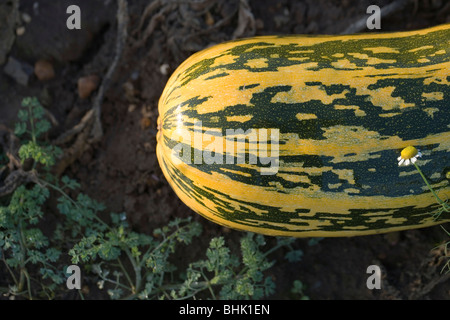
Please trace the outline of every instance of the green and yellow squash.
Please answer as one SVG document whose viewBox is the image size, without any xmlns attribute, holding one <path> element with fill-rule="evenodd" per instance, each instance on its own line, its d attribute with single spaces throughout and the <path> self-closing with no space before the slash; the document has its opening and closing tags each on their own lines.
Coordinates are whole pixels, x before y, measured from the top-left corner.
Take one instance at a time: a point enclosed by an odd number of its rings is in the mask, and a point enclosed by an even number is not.
<svg viewBox="0 0 450 320">
<path fill-rule="evenodd" d="M 227 42 L 206 49 L 193 55 L 180 65 L 170 78 L 159 101 L 157 156 L 164 175 L 180 199 L 195 212 L 223 226 L 270 235 L 305 237 L 314 236 L 323 237 L 364 235 L 430 226 L 449 220 L 449 214 L 445 212 L 437 222 L 430 214 L 439 206 L 414 166 L 399 166 L 397 159 L 402 149 L 410 145 L 419 149 L 423 155 L 417 162 L 432 186 L 443 200 L 450 198 L 450 23 L 427 29 L 407 32 L 329 36 L 265 36 Z"/>
</svg>

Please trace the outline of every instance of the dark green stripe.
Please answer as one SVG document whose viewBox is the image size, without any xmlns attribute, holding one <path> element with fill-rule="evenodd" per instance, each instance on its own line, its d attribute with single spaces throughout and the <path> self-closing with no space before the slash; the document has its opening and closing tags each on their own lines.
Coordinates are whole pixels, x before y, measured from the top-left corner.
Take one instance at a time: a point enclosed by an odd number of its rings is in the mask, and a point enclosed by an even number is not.
<svg viewBox="0 0 450 320">
<path fill-rule="evenodd" d="M 317 67 L 310 70 L 319 70 L 325 68 L 337 69 L 331 64 L 341 59 L 346 59 L 360 68 L 366 67 L 367 60 L 355 58 L 348 53 L 358 53 L 385 60 L 393 59 L 398 61 L 389 64 L 390 67 L 399 68 L 420 67 L 449 61 L 449 54 L 443 55 L 428 56 L 441 49 L 448 49 L 448 39 L 450 39 L 450 30 L 441 30 L 425 35 L 414 35 L 406 37 L 395 37 L 383 39 L 369 39 L 365 38 L 346 40 L 332 40 L 308 46 L 304 46 L 296 42 L 301 40 L 290 37 L 286 37 L 292 39 L 292 43 L 281 45 L 265 41 L 242 44 L 237 41 L 234 47 L 217 56 L 199 61 L 186 70 L 181 86 L 186 85 L 192 80 L 200 76 L 220 69 L 229 70 L 247 70 L 253 72 L 277 71 L 279 67 L 283 67 L 312 62 L 318 63 Z M 234 57 L 233 63 L 212 67 L 216 59 L 228 54 Z M 401 53 L 375 53 L 364 49 L 369 47 L 373 48 L 380 47 L 389 47 L 397 50 Z M 265 58 L 268 67 L 258 68 L 251 68 L 246 64 L 251 60 Z M 433 48 L 421 50 L 414 52 L 407 51 L 424 46 L 424 44 L 433 46 Z M 430 62 L 420 64 L 417 60 L 422 57 L 426 55 Z M 386 63 L 372 65 L 377 69 L 386 69 Z M 344 57 L 331 57 L 335 53 L 343 53 Z M 299 58 L 308 58 L 303 61 L 295 60 Z M 300 52 L 310 50 L 314 53 Z"/>
</svg>

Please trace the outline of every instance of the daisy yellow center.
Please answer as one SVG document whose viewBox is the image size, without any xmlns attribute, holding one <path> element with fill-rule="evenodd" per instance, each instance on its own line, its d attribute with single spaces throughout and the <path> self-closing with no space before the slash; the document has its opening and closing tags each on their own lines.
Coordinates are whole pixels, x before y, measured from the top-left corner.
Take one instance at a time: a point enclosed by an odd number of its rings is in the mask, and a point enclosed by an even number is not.
<svg viewBox="0 0 450 320">
<path fill-rule="evenodd" d="M 413 146 L 409 146 L 407 147 L 401 151 L 401 157 L 404 159 L 410 159 L 414 157 L 418 154 L 418 150 L 414 147 Z"/>
</svg>

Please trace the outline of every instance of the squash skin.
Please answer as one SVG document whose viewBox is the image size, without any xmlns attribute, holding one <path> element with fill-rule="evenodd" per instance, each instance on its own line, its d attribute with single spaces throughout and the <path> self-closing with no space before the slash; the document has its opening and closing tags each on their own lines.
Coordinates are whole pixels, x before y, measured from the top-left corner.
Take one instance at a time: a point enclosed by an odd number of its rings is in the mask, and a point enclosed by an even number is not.
<svg viewBox="0 0 450 320">
<path fill-rule="evenodd" d="M 193 210 L 213 222 L 235 229 L 277 236 L 312 237 L 335 237 L 365 235 L 425 227 L 449 221 L 449 215 L 445 212 L 437 222 L 429 214 L 438 208 L 436 201 L 413 166 L 398 167 L 397 158 L 404 147 L 413 145 L 425 154 L 418 164 L 442 199 L 450 198 L 450 183 L 447 177 L 450 167 L 450 24 L 432 28 L 408 32 L 335 36 L 267 36 L 226 42 L 194 54 L 179 66 L 170 78 L 160 98 L 157 143 L 158 162 L 167 180 L 180 199 Z M 260 130 L 279 129 L 279 164 L 276 174 L 261 175 L 262 164 L 212 163 L 173 160 L 174 148 L 184 142 L 183 146 L 195 152 L 202 152 L 214 143 L 226 150 L 226 129 Z M 259 152 L 260 144 L 255 148 L 249 142 L 246 146 L 246 154 Z M 181 136 L 191 133 L 191 143 L 186 143 Z M 200 136 L 204 142 L 194 146 L 194 140 Z M 201 121 L 202 127 L 199 132 L 195 121 Z M 237 160 L 236 152 L 231 156 Z"/>
</svg>

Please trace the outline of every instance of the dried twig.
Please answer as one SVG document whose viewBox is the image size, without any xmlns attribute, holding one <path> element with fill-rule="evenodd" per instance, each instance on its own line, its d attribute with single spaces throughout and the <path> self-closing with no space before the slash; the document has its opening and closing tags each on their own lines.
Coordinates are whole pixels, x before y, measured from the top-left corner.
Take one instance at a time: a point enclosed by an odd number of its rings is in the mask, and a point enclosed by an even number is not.
<svg viewBox="0 0 450 320">
<path fill-rule="evenodd" d="M 20 146 L 19 144 L 19 140 L 10 129 L 5 126 L 0 124 L 0 146 L 3 150 L 9 160 L 8 167 L 11 172 L 16 168 L 20 168 L 21 164 L 18 155 L 18 151 Z"/>
<path fill-rule="evenodd" d="M 72 128 L 62 134 L 56 139 L 53 142 L 53 144 L 60 145 L 67 143 L 76 135 L 78 134 L 90 125 L 90 120 L 93 119 L 93 109 L 90 109 L 83 117 L 79 123 Z"/>
<path fill-rule="evenodd" d="M 35 173 L 31 171 L 24 171 L 18 156 L 19 144 L 19 140 L 10 129 L 0 124 L 0 146 L 7 156 L 10 162 L 4 167 L 0 167 L 0 179 L 3 175 L 5 177 L 3 181 L 0 181 L 0 197 L 8 195 L 12 193 L 21 185 L 30 181 L 37 182 L 37 178 Z"/>
<path fill-rule="evenodd" d="M 238 25 L 238 26 L 234 32 L 232 38 L 235 39 L 243 36 L 247 30 L 248 29 L 249 29 L 249 33 L 250 35 L 254 35 L 256 29 L 254 16 L 253 15 L 251 11 L 250 5 L 249 5 L 247 0 L 240 0 L 239 10 Z"/>
<path fill-rule="evenodd" d="M 380 13 L 382 18 L 384 18 L 404 8 L 411 0 L 397 0 L 386 6 L 382 8 Z M 366 28 L 367 18 L 366 16 L 351 24 L 346 30 L 340 33 L 343 34 L 352 34 L 360 32 Z"/>
<path fill-rule="evenodd" d="M 139 37 L 140 38 L 133 43 L 133 49 L 136 49 L 144 45 L 145 43 L 152 34 L 160 22 L 164 20 L 169 12 L 175 9 L 176 3 L 171 3 L 163 5 L 159 0 L 153 2 L 145 9 L 140 21 L 139 26 L 134 32 L 135 35 L 140 31 L 143 26 L 143 24 L 147 17 L 149 15 L 155 10 L 161 8 L 157 13 L 153 15 L 143 32 L 143 35 Z"/>
<path fill-rule="evenodd" d="M 133 36 L 134 35 L 141 30 L 143 26 L 146 19 L 150 16 L 152 12 L 162 5 L 161 2 L 161 0 L 156 0 L 152 2 L 145 8 L 140 20 L 138 28 L 133 32 Z"/>
<path fill-rule="evenodd" d="M 440 284 L 450 280 L 450 273 L 447 273 L 447 274 L 436 276 L 429 280 L 429 282 L 425 284 L 421 290 L 417 292 L 413 292 L 408 299 L 413 300 L 417 300 L 422 298 L 426 295 L 430 293 L 434 288 Z"/>
<path fill-rule="evenodd" d="M 23 184 L 30 182 L 38 183 L 38 179 L 34 171 L 25 171 L 21 169 L 17 169 L 9 174 L 5 179 L 0 187 L 0 198 L 4 196 L 8 195 L 14 192 L 17 188 Z"/>
<path fill-rule="evenodd" d="M 442 246 L 438 246 L 431 251 L 429 256 L 424 259 L 423 260 L 420 267 L 420 271 L 416 274 L 416 279 L 412 282 L 414 285 L 408 297 L 409 300 L 413 300 L 422 299 L 428 295 L 435 287 L 442 283 L 450 281 L 450 273 L 442 273 L 442 265 L 446 252 L 446 248 Z"/>
<path fill-rule="evenodd" d="M 58 162 L 53 169 L 53 173 L 58 177 L 61 176 L 66 169 L 68 167 L 72 164 L 85 152 L 89 149 L 90 143 L 89 137 L 90 133 L 91 126 L 85 126 L 79 133 L 76 137 L 75 141 L 70 148 L 64 150 L 64 155 L 60 158 Z M 93 120 L 92 116 L 88 121 Z"/>
<path fill-rule="evenodd" d="M 103 131 L 101 123 L 101 108 L 105 92 L 109 86 L 114 73 L 121 57 L 126 42 L 127 34 L 128 17 L 127 0 L 117 0 L 118 6 L 117 16 L 118 26 L 118 31 L 114 58 L 104 77 L 97 93 L 94 99 L 92 109 L 88 111 L 78 124 L 61 135 L 53 143 L 60 145 L 69 142 L 75 135 L 77 137 L 74 143 L 67 149 L 66 149 L 55 170 L 57 175 L 59 175 L 80 156 L 91 144 L 99 141 L 103 135 Z"/>
<path fill-rule="evenodd" d="M 127 0 L 118 0 L 118 10 L 117 14 L 118 28 L 118 34 L 116 44 L 116 50 L 114 58 L 106 74 L 103 79 L 98 92 L 94 100 L 93 107 L 94 115 L 94 119 L 93 127 L 91 132 L 93 141 L 98 141 L 102 137 L 103 133 L 101 122 L 101 107 L 105 91 L 108 87 L 115 70 L 122 55 L 122 53 L 126 40 L 127 36 L 128 14 L 127 4 Z"/>
</svg>

